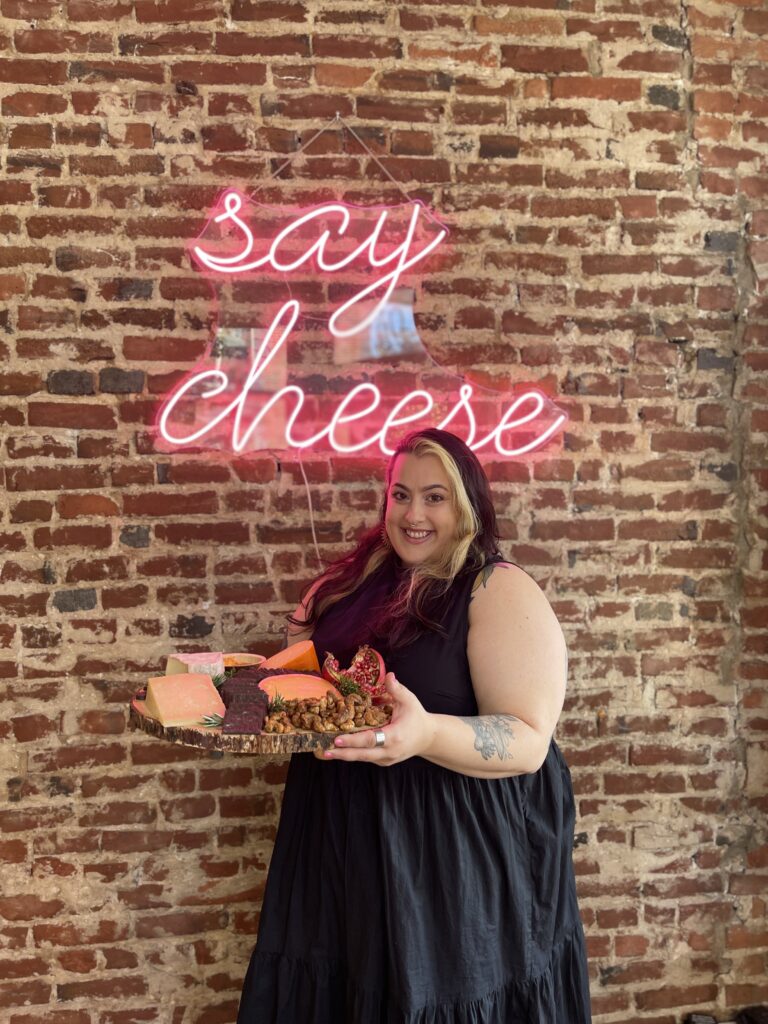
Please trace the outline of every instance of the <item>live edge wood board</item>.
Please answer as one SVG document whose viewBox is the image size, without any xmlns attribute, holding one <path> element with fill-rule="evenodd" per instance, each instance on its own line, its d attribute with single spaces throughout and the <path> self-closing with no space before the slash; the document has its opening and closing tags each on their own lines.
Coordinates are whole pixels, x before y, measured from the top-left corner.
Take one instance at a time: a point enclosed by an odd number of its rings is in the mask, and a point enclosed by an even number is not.
<svg viewBox="0 0 768 1024">
<path fill-rule="evenodd" d="M 130 722 L 133 727 L 172 743 L 190 746 L 205 750 L 235 753 L 282 756 L 297 752 L 307 752 L 331 747 L 336 736 L 345 734 L 341 732 L 323 733 L 299 730 L 294 733 L 277 734 L 273 733 L 223 735 L 221 727 L 166 727 L 145 713 L 145 701 L 134 699 L 130 705 Z M 365 726 L 351 731 L 370 731 L 373 727 Z"/>
</svg>

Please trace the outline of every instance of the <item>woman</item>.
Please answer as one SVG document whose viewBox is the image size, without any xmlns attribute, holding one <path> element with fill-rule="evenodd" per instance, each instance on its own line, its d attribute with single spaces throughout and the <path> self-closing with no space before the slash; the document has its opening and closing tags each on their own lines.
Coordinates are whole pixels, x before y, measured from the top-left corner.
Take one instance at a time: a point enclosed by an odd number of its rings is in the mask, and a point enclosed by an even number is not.
<svg viewBox="0 0 768 1024">
<path fill-rule="evenodd" d="M 412 432 L 401 441 L 389 463 L 380 522 L 363 536 L 354 552 L 335 563 L 309 589 L 290 621 L 291 642 L 311 637 L 321 660 L 330 650 L 345 666 L 362 643 L 369 642 L 384 656 L 393 717 L 386 727 L 345 735 L 328 754 L 293 754 L 263 901 L 258 937 L 244 984 L 237 1024 L 590 1024 L 587 964 L 571 857 L 575 810 L 569 770 L 552 736 L 564 702 L 568 658 L 561 629 L 543 593 L 525 572 L 501 558 L 489 484 L 477 457 L 459 438 L 438 428 Z"/>
</svg>

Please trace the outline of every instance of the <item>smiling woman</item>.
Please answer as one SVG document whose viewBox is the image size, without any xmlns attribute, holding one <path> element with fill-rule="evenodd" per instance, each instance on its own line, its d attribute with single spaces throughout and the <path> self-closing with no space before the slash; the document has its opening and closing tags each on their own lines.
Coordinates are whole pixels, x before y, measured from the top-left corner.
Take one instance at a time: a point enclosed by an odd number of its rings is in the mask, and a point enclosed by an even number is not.
<svg viewBox="0 0 768 1024">
<path fill-rule="evenodd" d="M 325 652 L 347 661 L 360 643 L 369 642 L 385 657 L 392 722 L 383 728 L 344 736 L 331 752 L 293 755 L 262 907 L 258 938 L 243 988 L 238 1024 L 332 1024 L 587 1024 L 591 1019 L 587 963 L 571 858 L 575 810 L 569 770 L 553 737 L 565 693 L 566 655 L 563 634 L 547 599 L 529 575 L 500 556 L 490 485 L 476 457 L 459 438 L 437 429 L 406 436 L 388 464 L 380 518 L 353 551 L 312 584 L 289 624 Z"/>
<path fill-rule="evenodd" d="M 429 558 L 438 558 L 441 552 L 449 551 L 455 542 L 458 518 L 451 496 L 451 481 L 437 455 L 418 456 L 404 452 L 394 459 L 394 475 L 398 478 L 389 489 L 385 522 L 386 533 L 394 549 L 406 565 L 412 565 Z"/>
</svg>

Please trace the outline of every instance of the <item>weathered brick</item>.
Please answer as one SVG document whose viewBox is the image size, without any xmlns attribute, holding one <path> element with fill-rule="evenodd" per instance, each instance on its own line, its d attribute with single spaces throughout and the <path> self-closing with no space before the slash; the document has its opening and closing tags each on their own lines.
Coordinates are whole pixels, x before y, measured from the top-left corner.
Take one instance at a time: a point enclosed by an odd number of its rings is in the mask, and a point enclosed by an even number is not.
<svg viewBox="0 0 768 1024">
<path fill-rule="evenodd" d="M 164 396 L 209 356 L 216 323 L 261 327 L 276 303 L 292 295 L 313 315 L 287 342 L 298 382 L 339 398 L 355 374 L 328 373 L 334 350 L 321 319 L 351 284 L 344 273 L 326 280 L 310 266 L 284 279 L 233 279 L 215 290 L 188 253 L 223 188 L 233 183 L 276 211 L 256 248 L 283 225 L 284 212 L 335 198 L 360 206 L 403 203 L 403 193 L 342 125 L 312 136 L 339 112 L 409 194 L 427 204 L 450 229 L 445 245 L 402 284 L 415 288 L 415 323 L 435 362 L 417 379 L 403 366 L 372 365 L 369 378 L 390 398 L 418 385 L 437 391 L 471 381 L 479 410 L 524 387 L 542 387 L 570 421 L 544 449 L 511 459 L 480 452 L 493 492 L 503 553 L 535 573 L 567 635 L 572 676 L 558 729 L 577 795 L 574 858 L 593 969 L 595 1021 L 638 1013 L 663 1024 L 690 1008 L 761 1003 L 763 934 L 734 916 L 730 890 L 756 919 L 767 854 L 731 841 L 724 875 L 722 828 L 731 838 L 765 806 L 764 723 L 766 556 L 755 548 L 768 478 L 759 461 L 768 428 L 765 339 L 768 265 L 766 20 L 759 0 L 680 7 L 667 0 L 533 0 L 309 5 L 295 0 L 0 0 L 0 76 L 6 175 L 0 186 L 0 453 L 0 582 L 0 677 L 10 683 L 0 735 L 21 749 L 25 769 L 8 777 L 0 858 L 22 876 L 64 885 L 66 900 L 12 893 L 0 903 L 6 974 L 0 997 L 16 1024 L 117 1024 L 154 1019 L 167 1000 L 171 948 L 183 939 L 197 965 L 216 965 L 234 934 L 256 934 L 267 853 L 275 836 L 285 764 L 240 758 L 236 769 L 204 768 L 219 757 L 126 730 L 128 701 L 172 649 L 215 650 L 231 644 L 270 654 L 281 648 L 284 620 L 321 564 L 346 553 L 379 512 L 382 457 L 304 452 L 316 529 L 309 529 L 303 476 L 287 454 L 160 449 L 153 427 Z M 658 951 L 679 918 L 689 950 L 684 984 Z M 188 891 L 220 909 L 185 908 L 167 884 L 181 858 L 189 862 Z M 233 1020 L 239 985 L 218 972 L 210 1015 Z M 111 886 L 118 910 L 89 925 L 92 881 Z M 712 986 L 735 949 L 739 985 Z M 35 951 L 45 946 L 60 977 L 55 992 Z M 117 1009 L 109 974 L 127 981 Z M 183 1012 L 201 1016 L 189 985 Z M 295 165 L 269 177 L 304 145 Z M 621 862 L 628 882 L 605 867 Z"/>
<path fill-rule="evenodd" d="M 83 590 L 72 590 L 56 592 L 53 596 L 53 604 L 56 609 L 61 612 L 72 612 L 85 610 L 89 610 L 96 607 L 96 592 L 92 589 L 85 589 Z"/>
<path fill-rule="evenodd" d="M 94 393 L 94 381 L 93 374 L 85 371 L 63 370 L 54 371 L 48 375 L 47 381 L 48 391 L 52 394 L 87 395 Z"/>
</svg>

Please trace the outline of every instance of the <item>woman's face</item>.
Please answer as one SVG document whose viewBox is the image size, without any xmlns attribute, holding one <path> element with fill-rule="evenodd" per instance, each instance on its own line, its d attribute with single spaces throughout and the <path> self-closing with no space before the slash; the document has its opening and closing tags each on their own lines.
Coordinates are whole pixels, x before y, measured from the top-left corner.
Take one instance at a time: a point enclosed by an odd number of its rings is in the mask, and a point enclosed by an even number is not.
<svg viewBox="0 0 768 1024">
<path fill-rule="evenodd" d="M 432 454 L 417 456 L 412 453 L 400 453 L 395 460 L 387 500 L 385 519 L 386 532 L 395 551 L 405 564 L 413 566 L 434 559 L 455 543 L 458 518 L 454 510 L 450 481 L 438 457 Z"/>
</svg>

